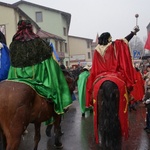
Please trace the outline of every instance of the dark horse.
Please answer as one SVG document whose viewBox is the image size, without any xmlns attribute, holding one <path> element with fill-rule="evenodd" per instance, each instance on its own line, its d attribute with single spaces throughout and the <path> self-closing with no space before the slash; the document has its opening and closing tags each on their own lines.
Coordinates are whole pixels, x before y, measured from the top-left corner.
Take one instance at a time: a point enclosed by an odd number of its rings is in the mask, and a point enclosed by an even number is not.
<svg viewBox="0 0 150 150">
<path fill-rule="evenodd" d="M 34 90 L 29 86 L 23 83 L 16 82 L 10 81 L 2 81 L 0 84 L 0 130 L 1 134 L 0 135 L 1 139 L 6 139 L 6 143 L 5 145 L 2 141 L 1 146 L 1 150 L 17 150 L 19 146 L 21 138 L 22 135 L 29 124 L 29 123 L 33 123 L 35 127 L 34 146 L 34 150 L 37 150 L 38 144 L 40 140 L 41 135 L 40 134 L 40 130 L 41 122 L 45 121 L 52 117 L 54 117 L 55 121 L 54 125 L 56 130 L 55 135 L 55 145 L 59 145 L 61 144 L 60 140 L 59 129 L 61 117 L 61 115 L 56 114 L 54 110 L 54 103 L 51 101 L 47 100 L 35 92 L 37 91 Z"/>
<path fill-rule="evenodd" d="M 98 127 L 100 143 L 100 146 L 102 150 L 121 150 L 122 141 L 121 128 L 119 118 L 119 91 L 117 86 L 114 82 L 107 80 L 105 81 L 104 81 L 99 89 L 97 98 L 98 102 Z"/>
</svg>

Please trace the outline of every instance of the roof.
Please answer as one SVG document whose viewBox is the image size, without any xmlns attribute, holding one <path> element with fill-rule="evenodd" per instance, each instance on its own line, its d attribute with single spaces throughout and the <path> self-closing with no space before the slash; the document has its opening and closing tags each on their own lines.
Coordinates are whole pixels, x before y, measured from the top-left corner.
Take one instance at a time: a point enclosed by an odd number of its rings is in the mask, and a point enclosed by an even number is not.
<svg viewBox="0 0 150 150">
<path fill-rule="evenodd" d="M 149 23 L 146 28 L 147 28 L 148 33 L 150 30 L 150 23 Z"/>
<path fill-rule="evenodd" d="M 82 37 L 74 36 L 69 35 L 68 37 L 70 37 L 80 39 L 88 40 L 93 41 L 93 39 L 86 38 Z"/>
<path fill-rule="evenodd" d="M 63 38 L 58 36 L 45 31 L 40 29 L 41 30 L 38 30 L 36 34 L 41 38 L 49 38 L 58 40 L 65 41 L 65 39 L 63 39 Z"/>
<path fill-rule="evenodd" d="M 14 9 L 17 13 L 18 11 L 18 14 L 22 15 L 22 16 L 31 21 L 31 22 L 37 29 L 38 30 L 41 28 L 35 23 L 37 22 L 35 22 L 24 12 L 18 7 L 14 5 L 8 4 L 9 3 L 0 2 L 0 5 L 3 6 L 8 7 Z"/>
<path fill-rule="evenodd" d="M 15 7 L 10 4 L 2 2 L 0 2 L 0 5 L 12 8 L 13 8 Z"/>
</svg>

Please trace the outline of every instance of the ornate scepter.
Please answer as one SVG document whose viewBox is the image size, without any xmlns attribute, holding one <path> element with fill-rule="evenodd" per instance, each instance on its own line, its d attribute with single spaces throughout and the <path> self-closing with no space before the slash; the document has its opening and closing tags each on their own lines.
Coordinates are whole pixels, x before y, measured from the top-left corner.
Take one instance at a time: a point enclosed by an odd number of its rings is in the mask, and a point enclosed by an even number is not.
<svg viewBox="0 0 150 150">
<path fill-rule="evenodd" d="M 138 26 L 138 20 L 139 14 L 135 14 L 136 20 L 136 26 Z"/>
<path fill-rule="evenodd" d="M 136 44 L 137 42 L 137 35 L 134 39 L 134 46 L 135 52 L 136 58 L 137 56 Z M 135 29 L 138 25 L 138 19 L 139 15 L 137 14 L 135 14 L 136 22 L 136 24 Z"/>
<path fill-rule="evenodd" d="M 135 14 L 136 22 L 136 26 L 138 26 L 138 20 L 139 14 Z M 144 54 L 144 53 L 143 51 L 140 58 L 142 61 L 142 58 Z"/>
</svg>

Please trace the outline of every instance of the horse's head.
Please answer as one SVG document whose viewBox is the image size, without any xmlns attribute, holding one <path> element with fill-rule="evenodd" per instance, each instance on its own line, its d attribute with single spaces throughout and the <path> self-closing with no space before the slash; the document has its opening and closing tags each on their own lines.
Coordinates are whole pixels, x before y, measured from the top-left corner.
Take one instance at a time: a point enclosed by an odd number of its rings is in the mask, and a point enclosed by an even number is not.
<svg viewBox="0 0 150 150">
<path fill-rule="evenodd" d="M 67 75 L 65 77 L 69 87 L 70 93 L 72 94 L 75 89 L 75 82 L 74 78 Z"/>
<path fill-rule="evenodd" d="M 76 83 L 76 79 L 74 79 L 74 78 L 68 70 L 64 69 L 62 69 L 62 71 L 64 75 L 66 80 L 71 94 L 73 94 L 73 92 L 75 89 Z"/>
</svg>

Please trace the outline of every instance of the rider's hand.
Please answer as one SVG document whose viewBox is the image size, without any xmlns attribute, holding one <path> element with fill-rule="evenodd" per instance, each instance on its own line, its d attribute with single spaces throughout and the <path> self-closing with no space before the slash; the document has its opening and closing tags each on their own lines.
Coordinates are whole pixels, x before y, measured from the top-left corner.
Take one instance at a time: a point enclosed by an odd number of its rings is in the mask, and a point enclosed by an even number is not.
<svg viewBox="0 0 150 150">
<path fill-rule="evenodd" d="M 136 36 L 136 33 L 140 31 L 139 26 L 138 25 L 134 27 L 133 31 L 135 34 Z"/>
</svg>

